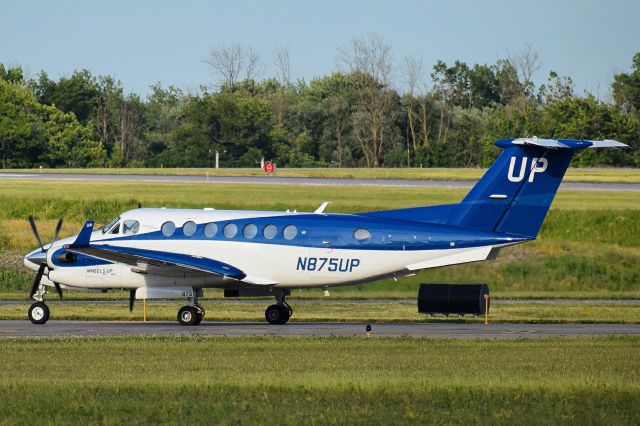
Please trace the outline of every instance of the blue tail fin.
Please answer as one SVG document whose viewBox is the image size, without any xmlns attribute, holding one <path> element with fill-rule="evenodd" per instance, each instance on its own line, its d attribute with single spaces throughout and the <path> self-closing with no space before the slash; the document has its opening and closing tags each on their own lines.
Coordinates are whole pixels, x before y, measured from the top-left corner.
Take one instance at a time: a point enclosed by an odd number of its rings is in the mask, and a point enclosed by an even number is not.
<svg viewBox="0 0 640 426">
<path fill-rule="evenodd" d="M 575 152 L 585 148 L 612 147 L 626 147 L 626 145 L 613 141 L 559 140 L 547 140 L 535 139 L 505 139 L 497 141 L 496 145 L 504 148 L 502 154 L 461 202 L 452 209 L 447 224 L 481 230 L 512 234 L 535 239 L 563 177 Z"/>
</svg>

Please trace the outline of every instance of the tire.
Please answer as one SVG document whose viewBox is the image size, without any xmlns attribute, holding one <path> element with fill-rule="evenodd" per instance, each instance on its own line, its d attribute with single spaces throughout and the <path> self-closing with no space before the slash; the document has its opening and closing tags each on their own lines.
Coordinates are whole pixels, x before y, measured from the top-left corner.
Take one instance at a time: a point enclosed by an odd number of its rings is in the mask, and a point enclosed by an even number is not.
<svg viewBox="0 0 640 426">
<path fill-rule="evenodd" d="M 289 309 L 285 308 L 284 306 L 278 305 L 271 305 L 266 309 L 265 314 L 265 318 L 268 323 L 281 325 L 286 323 L 290 317 Z"/>
<path fill-rule="evenodd" d="M 197 312 L 196 317 L 196 319 L 193 325 L 199 325 L 203 319 L 204 315 L 204 312 Z"/>
<path fill-rule="evenodd" d="M 178 322 L 182 325 L 196 325 L 198 317 L 197 311 L 194 307 L 188 306 L 183 306 L 178 312 Z"/>
<path fill-rule="evenodd" d="M 28 316 L 30 321 L 34 324 L 43 324 L 47 322 L 50 316 L 50 312 L 48 306 L 43 302 L 36 302 L 31 305 L 28 311 Z"/>
</svg>

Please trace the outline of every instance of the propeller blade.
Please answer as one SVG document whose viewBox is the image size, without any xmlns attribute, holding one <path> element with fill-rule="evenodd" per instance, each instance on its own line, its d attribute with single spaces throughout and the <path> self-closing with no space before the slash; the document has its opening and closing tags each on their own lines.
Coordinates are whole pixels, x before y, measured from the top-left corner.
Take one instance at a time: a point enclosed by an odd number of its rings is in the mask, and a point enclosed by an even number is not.
<svg viewBox="0 0 640 426">
<path fill-rule="evenodd" d="M 58 293 L 60 299 L 61 301 L 63 297 L 62 293 L 62 290 L 59 283 L 55 282 L 54 281 L 54 285 L 57 293 Z"/>
<path fill-rule="evenodd" d="M 39 235 L 33 216 L 30 215 L 28 218 L 32 231 L 37 241 L 38 242 L 42 252 L 45 252 L 42 241 Z"/>
<path fill-rule="evenodd" d="M 60 218 L 57 224 L 53 235 L 52 244 L 56 241 L 57 241 L 59 232 L 61 229 L 63 221 L 62 218 Z"/>
<path fill-rule="evenodd" d="M 42 277 L 44 273 L 44 270 L 46 266 L 46 264 L 42 263 L 44 264 L 41 264 L 38 270 L 33 283 L 30 294 L 31 299 L 38 289 Z"/>
<path fill-rule="evenodd" d="M 133 311 L 134 304 L 135 298 L 136 289 L 131 289 L 130 292 L 129 305 L 130 311 Z"/>
</svg>

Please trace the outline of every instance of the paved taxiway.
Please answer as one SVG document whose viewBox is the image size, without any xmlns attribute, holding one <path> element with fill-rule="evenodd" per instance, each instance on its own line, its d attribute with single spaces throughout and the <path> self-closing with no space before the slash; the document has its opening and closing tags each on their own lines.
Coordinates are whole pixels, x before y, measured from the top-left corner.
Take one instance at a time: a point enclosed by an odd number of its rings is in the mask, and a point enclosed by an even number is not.
<svg viewBox="0 0 640 426">
<path fill-rule="evenodd" d="M 176 322 L 80 321 L 52 320 L 44 325 L 34 325 L 25 320 L 0 321 L 0 338 L 15 337 L 111 336 L 134 335 L 234 335 L 285 336 L 366 336 L 366 323 L 291 322 L 285 325 L 270 325 L 265 323 L 237 322 L 217 322 L 203 321 L 202 325 L 191 327 L 180 326 Z M 490 324 L 486 327 L 482 324 L 447 323 L 381 323 L 372 325 L 374 337 L 397 337 L 401 336 L 443 338 L 513 339 L 522 338 L 542 338 L 560 336 L 590 337 L 597 336 L 628 335 L 640 336 L 640 324 Z"/>
<path fill-rule="evenodd" d="M 0 179 L 18 180 L 27 179 L 54 181 L 89 181 L 128 182 L 183 183 L 239 184 L 273 184 L 323 186 L 362 186 L 385 187 L 425 187 L 470 188 L 478 181 L 474 180 L 441 180 L 411 179 L 371 179 L 349 178 L 316 178 L 265 176 L 214 176 L 152 175 L 120 174 L 50 174 L 46 173 L 36 174 L 4 172 L 0 174 Z M 577 182 L 562 182 L 559 188 L 563 190 L 616 191 L 640 191 L 640 183 L 599 183 Z"/>
</svg>

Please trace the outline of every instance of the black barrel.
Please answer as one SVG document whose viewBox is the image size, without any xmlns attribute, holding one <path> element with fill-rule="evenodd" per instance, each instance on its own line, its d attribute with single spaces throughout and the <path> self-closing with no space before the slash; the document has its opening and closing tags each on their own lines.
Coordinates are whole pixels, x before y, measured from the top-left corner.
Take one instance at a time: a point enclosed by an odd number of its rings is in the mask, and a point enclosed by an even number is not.
<svg viewBox="0 0 640 426">
<path fill-rule="evenodd" d="M 457 314 L 462 315 L 466 314 L 481 315 L 485 315 L 485 295 L 489 296 L 489 289 L 487 284 L 421 284 L 418 293 L 418 309 L 419 313 L 432 314 Z M 487 303 L 487 311 L 489 306 Z"/>
</svg>

